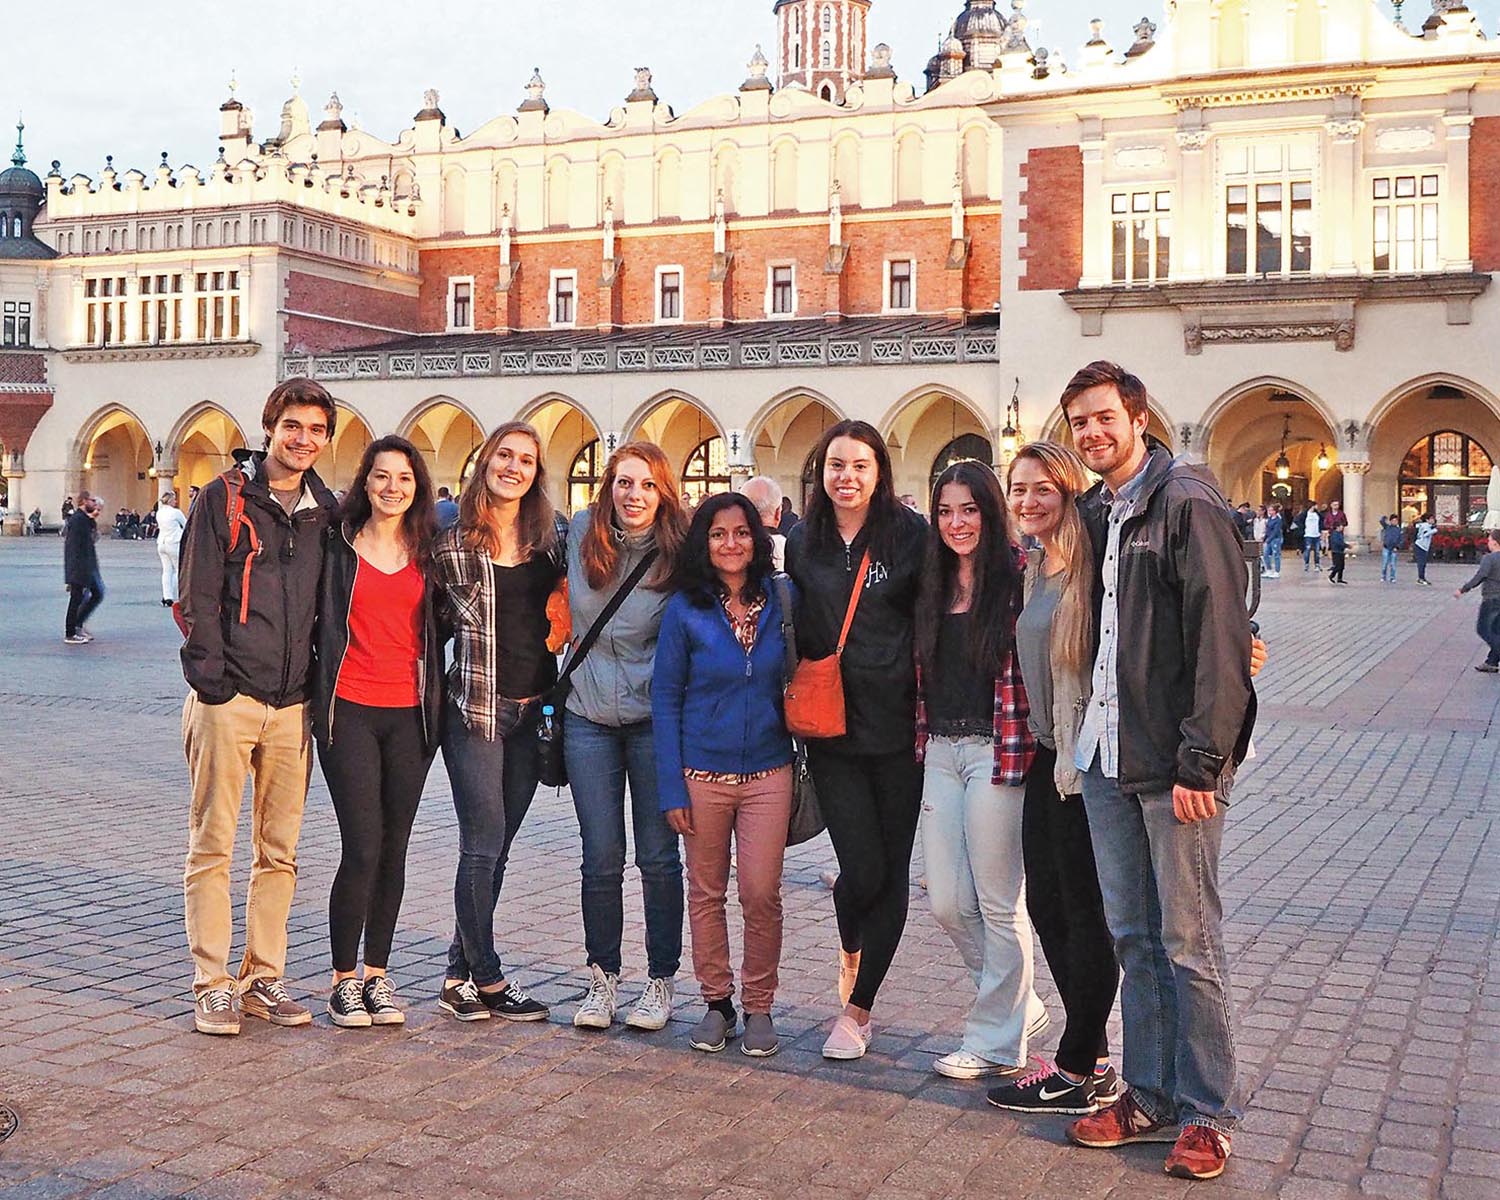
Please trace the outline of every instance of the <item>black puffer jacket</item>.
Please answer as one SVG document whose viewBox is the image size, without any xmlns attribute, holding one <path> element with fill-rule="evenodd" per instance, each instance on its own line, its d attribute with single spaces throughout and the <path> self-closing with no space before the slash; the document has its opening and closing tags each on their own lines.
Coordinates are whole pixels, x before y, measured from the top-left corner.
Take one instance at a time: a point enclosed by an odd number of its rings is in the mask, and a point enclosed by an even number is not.
<svg viewBox="0 0 1500 1200">
<path fill-rule="evenodd" d="M 313 693 L 313 733 L 324 746 L 333 744 L 338 677 L 349 643 L 349 617 L 359 559 L 352 542 L 352 531 L 337 523 L 328 538 L 319 593 Z M 419 705 L 422 711 L 424 742 L 429 752 L 439 745 L 443 695 L 443 645 L 447 635 L 440 625 L 438 595 L 430 572 L 426 578 L 423 606 L 423 648 L 418 674 Z"/>
<path fill-rule="evenodd" d="M 289 516 L 271 495 L 264 477 L 264 452 L 255 452 L 234 468 L 241 473 L 244 516 L 253 524 L 260 546 L 256 553 L 243 527 L 231 552 L 227 510 L 228 490 L 222 475 L 207 483 L 192 507 L 181 546 L 180 614 L 187 635 L 180 654 L 187 682 L 206 704 L 225 703 L 239 693 L 279 708 L 308 700 L 311 680 L 313 631 L 326 534 L 338 506 L 333 496 L 311 470 L 303 475 L 314 502 Z M 246 562 L 250 557 L 249 597 L 241 623 Z"/>
<path fill-rule="evenodd" d="M 64 534 L 64 565 L 65 585 L 88 586 L 98 572 L 97 543 L 97 522 L 82 509 L 73 509 L 66 520 Z"/>
<path fill-rule="evenodd" d="M 1126 793 L 1165 792 L 1177 784 L 1196 790 L 1213 790 L 1220 777 L 1244 760 L 1257 709 L 1249 665 L 1251 634 L 1246 604 L 1247 567 L 1231 510 L 1207 469 L 1175 461 L 1166 446 L 1148 437 L 1150 451 L 1140 494 L 1120 531 L 1119 596 L 1120 629 L 1117 664 L 1119 707 L 1119 784 Z M 1084 496 L 1080 506 L 1092 540 L 1096 563 L 1105 563 L 1108 512 L 1099 483 Z M 1103 575 L 1095 579 L 1095 630 L 1103 598 Z"/>
<path fill-rule="evenodd" d="M 927 523 L 917 514 L 901 507 L 893 532 L 891 562 L 873 558 L 841 661 L 846 709 L 846 736 L 819 743 L 843 754 L 886 755 L 901 751 L 915 752 L 915 709 L 916 681 L 913 648 L 914 612 L 928 533 Z M 808 523 L 796 525 L 786 542 L 786 568 L 801 594 L 796 614 L 798 650 L 802 658 L 824 658 L 835 651 L 857 569 L 868 543 L 868 529 L 862 531 L 847 549 L 840 543 L 831 547 L 810 545 Z"/>
</svg>

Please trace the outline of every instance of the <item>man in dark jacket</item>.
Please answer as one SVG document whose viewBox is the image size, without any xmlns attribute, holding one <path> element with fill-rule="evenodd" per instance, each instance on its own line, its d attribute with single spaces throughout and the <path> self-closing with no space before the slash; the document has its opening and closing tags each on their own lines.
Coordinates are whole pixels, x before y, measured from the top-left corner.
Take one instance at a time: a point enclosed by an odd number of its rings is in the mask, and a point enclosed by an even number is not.
<svg viewBox="0 0 1500 1200">
<path fill-rule="evenodd" d="M 1202 1179 L 1222 1174 L 1242 1104 L 1236 1084 L 1229 978 L 1220 928 L 1218 868 L 1229 784 L 1248 744 L 1255 709 L 1250 677 L 1250 627 L 1245 605 L 1247 569 L 1231 510 L 1206 469 L 1175 462 L 1165 446 L 1146 436 L 1148 393 L 1139 379 L 1112 363 L 1096 362 L 1078 372 L 1062 394 L 1062 406 L 1083 461 L 1103 479 L 1081 503 L 1099 568 L 1095 597 L 1097 649 L 1092 687 L 1076 755 L 1107 917 L 1123 974 L 1121 997 L 1127 1094 L 1113 1106 L 1074 1124 L 1068 1136 L 1081 1146 L 1110 1147 L 1141 1141 L 1176 1142 L 1164 1165 L 1171 1175 Z"/>
<path fill-rule="evenodd" d="M 99 568 L 96 545 L 98 534 L 96 518 L 101 510 L 102 502 L 82 491 L 77 505 L 67 516 L 64 528 L 64 572 L 69 598 L 65 620 L 65 643 L 72 645 L 86 644 L 94 640 L 84 625 L 104 599 L 105 591 Z"/>
<path fill-rule="evenodd" d="M 195 1026 L 206 1034 L 237 1034 L 240 1012 L 286 1026 L 308 1024 L 312 1014 L 291 999 L 282 981 L 287 947 L 286 923 L 296 881 L 296 851 L 310 770 L 309 702 L 314 622 L 326 534 L 337 504 L 311 468 L 335 432 L 335 403 L 323 387 L 307 379 L 292 379 L 273 389 L 263 411 L 266 450 L 248 456 L 205 487 L 190 514 L 181 547 L 180 606 L 185 639 L 180 655 L 190 691 L 183 713 L 184 746 L 192 783 L 189 844 L 184 886 L 187 931 L 195 968 Z M 246 951 L 236 977 L 228 969 L 232 929 L 229 869 L 246 776 L 252 776 L 252 864 L 246 913 Z"/>
</svg>

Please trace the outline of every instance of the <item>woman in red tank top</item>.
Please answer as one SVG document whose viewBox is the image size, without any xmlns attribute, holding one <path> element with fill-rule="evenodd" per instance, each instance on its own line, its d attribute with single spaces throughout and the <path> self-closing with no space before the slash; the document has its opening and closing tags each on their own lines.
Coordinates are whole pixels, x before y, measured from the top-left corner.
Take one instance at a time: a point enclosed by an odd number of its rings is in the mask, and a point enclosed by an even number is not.
<svg viewBox="0 0 1500 1200">
<path fill-rule="evenodd" d="M 405 1022 L 386 971 L 403 890 L 407 847 L 419 800 L 438 743 L 441 706 L 441 651 L 430 579 L 430 553 L 436 526 L 433 486 L 422 458 L 407 440 L 390 435 L 369 445 L 344 502 L 341 524 L 329 534 L 320 595 L 314 723 L 319 758 L 339 822 L 343 852 L 328 904 L 334 980 L 327 1010 L 335 1025 L 352 1028 Z M 361 935 L 364 943 L 364 977 L 357 972 Z"/>
</svg>

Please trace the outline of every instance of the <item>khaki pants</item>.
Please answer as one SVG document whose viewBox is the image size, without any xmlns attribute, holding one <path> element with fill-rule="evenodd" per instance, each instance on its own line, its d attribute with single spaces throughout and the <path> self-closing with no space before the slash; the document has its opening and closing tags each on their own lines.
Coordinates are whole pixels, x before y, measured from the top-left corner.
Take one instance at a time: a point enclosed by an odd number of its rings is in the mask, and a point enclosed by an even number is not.
<svg viewBox="0 0 1500 1200">
<path fill-rule="evenodd" d="M 279 709 L 241 695 L 222 705 L 207 705 L 191 692 L 183 707 L 182 730 L 192 793 L 184 887 L 186 930 L 195 968 L 194 995 L 235 984 L 227 967 L 232 938 L 230 867 L 247 774 L 252 778 L 252 864 L 246 908 L 246 949 L 237 977 L 242 988 L 255 978 L 271 979 L 283 976 L 287 949 L 286 927 L 296 881 L 296 851 L 311 769 L 309 705 L 298 704 Z"/>
</svg>

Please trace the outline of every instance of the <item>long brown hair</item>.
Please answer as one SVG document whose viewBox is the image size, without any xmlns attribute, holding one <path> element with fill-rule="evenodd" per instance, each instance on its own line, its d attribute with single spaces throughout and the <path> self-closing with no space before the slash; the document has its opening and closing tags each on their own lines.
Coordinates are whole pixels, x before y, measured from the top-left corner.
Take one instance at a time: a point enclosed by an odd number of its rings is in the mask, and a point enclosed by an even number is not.
<svg viewBox="0 0 1500 1200">
<path fill-rule="evenodd" d="M 518 559 L 523 561 L 536 554 L 550 552 L 556 542 L 555 513 L 548 492 L 547 476 L 539 433 L 530 423 L 517 420 L 501 424 L 486 438 L 474 460 L 474 468 L 460 494 L 458 528 L 461 545 L 495 560 L 501 552 L 496 501 L 487 484 L 488 465 L 505 437 L 517 433 L 527 436 L 536 447 L 536 473 L 530 488 L 521 498 L 518 517 Z"/>
<path fill-rule="evenodd" d="M 873 559 L 889 561 L 893 550 L 892 539 L 902 508 L 894 490 L 892 462 L 885 441 L 874 426 L 859 420 L 843 420 L 828 428 L 822 435 L 813 452 L 813 488 L 808 501 L 806 517 L 809 542 L 824 549 L 840 545 L 833 503 L 826 490 L 825 468 L 832 441 L 845 437 L 861 442 L 871 450 L 876 460 L 878 476 L 871 498 L 865 524 Z"/>
<path fill-rule="evenodd" d="M 1072 671 L 1086 669 L 1093 653 L 1093 555 L 1091 542 L 1078 509 L 1078 501 L 1091 485 L 1090 475 L 1075 451 L 1054 442 L 1033 441 L 1019 449 L 1007 472 L 1007 490 L 1017 462 L 1028 460 L 1038 463 L 1048 480 L 1060 491 L 1063 502 L 1059 525 L 1053 540 L 1063 561 L 1062 588 L 1051 632 L 1051 652 L 1054 662 Z"/>
<path fill-rule="evenodd" d="M 409 556 L 425 572 L 429 565 L 431 548 L 437 532 L 435 496 L 430 474 L 424 460 L 411 442 L 397 435 L 387 435 L 370 443 L 365 449 L 355 476 L 342 502 L 341 519 L 356 533 L 371 517 L 373 510 L 367 490 L 367 481 L 379 453 L 398 452 L 407 459 L 412 471 L 415 485 L 412 502 L 402 517 L 401 534 Z"/>
<path fill-rule="evenodd" d="M 615 577 L 620 557 L 614 534 L 616 527 L 613 488 L 621 459 L 638 458 L 648 466 L 660 498 L 654 522 L 654 529 L 658 558 L 646 581 L 646 585 L 658 591 L 670 586 L 686 535 L 688 521 L 681 502 L 677 475 L 663 450 L 652 442 L 634 441 L 620 446 L 610 455 L 590 509 L 590 521 L 580 545 L 580 560 L 591 588 L 601 589 Z"/>
</svg>

